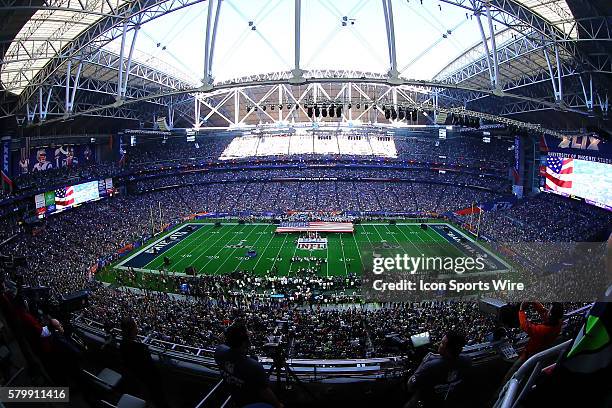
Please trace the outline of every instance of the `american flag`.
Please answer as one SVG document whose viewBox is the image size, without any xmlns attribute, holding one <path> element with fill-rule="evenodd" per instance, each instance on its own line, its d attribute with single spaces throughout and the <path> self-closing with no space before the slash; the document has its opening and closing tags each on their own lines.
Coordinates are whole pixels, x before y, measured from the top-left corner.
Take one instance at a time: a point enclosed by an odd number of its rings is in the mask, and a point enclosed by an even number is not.
<svg viewBox="0 0 612 408">
<path fill-rule="evenodd" d="M 276 230 L 277 233 L 298 232 L 327 232 L 348 233 L 352 233 L 354 230 L 353 224 L 349 222 L 305 222 L 302 221 L 298 222 L 282 222 Z"/>
<path fill-rule="evenodd" d="M 572 183 L 574 163 L 572 158 L 567 158 L 547 157 L 546 176 L 546 190 L 566 193 L 570 193 L 572 189 Z"/>
<path fill-rule="evenodd" d="M 61 209 L 74 205 L 75 200 L 74 195 L 74 190 L 73 186 L 69 186 L 55 190 L 55 199 L 56 209 L 60 210 Z"/>
</svg>

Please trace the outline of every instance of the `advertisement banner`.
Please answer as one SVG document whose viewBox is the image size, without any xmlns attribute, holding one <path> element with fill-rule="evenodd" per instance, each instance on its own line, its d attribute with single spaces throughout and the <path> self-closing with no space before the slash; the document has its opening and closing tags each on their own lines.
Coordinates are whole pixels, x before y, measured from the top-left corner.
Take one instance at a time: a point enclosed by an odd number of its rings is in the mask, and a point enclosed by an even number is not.
<svg viewBox="0 0 612 408">
<path fill-rule="evenodd" d="M 22 157 L 15 157 L 15 161 L 13 165 L 14 174 L 23 175 L 36 172 L 69 167 L 81 166 L 95 163 L 95 149 L 93 145 L 62 145 L 64 146 L 32 148 L 27 152 L 22 152 Z"/>
<path fill-rule="evenodd" d="M 13 187 L 13 182 L 11 178 L 10 161 L 11 137 L 2 137 L 2 166 L 1 173 L 4 189 L 7 190 L 12 191 Z"/>
<path fill-rule="evenodd" d="M 541 152 L 546 153 L 551 152 L 560 153 L 567 157 L 586 160 L 588 157 L 592 157 L 591 161 L 596 161 L 612 163 L 612 143 L 591 134 L 589 135 L 567 136 L 562 138 L 558 138 L 550 135 L 542 135 L 540 138 L 540 148 Z"/>
</svg>

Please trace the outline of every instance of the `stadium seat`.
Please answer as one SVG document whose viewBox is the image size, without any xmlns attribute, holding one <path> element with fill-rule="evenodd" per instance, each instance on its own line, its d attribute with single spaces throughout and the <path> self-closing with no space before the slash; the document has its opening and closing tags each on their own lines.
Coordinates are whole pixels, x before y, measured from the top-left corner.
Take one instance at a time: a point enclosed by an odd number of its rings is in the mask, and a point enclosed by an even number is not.
<svg viewBox="0 0 612 408">
<path fill-rule="evenodd" d="M 104 406 L 110 408 L 144 408 L 146 405 L 146 401 L 132 395 L 128 394 L 123 394 L 118 401 L 116 405 L 110 403 L 104 400 L 100 401 Z"/>
<path fill-rule="evenodd" d="M 97 376 L 83 369 L 83 373 L 93 381 L 95 385 L 107 391 L 112 391 L 116 389 L 122 378 L 122 375 L 117 372 L 113 370 L 108 368 L 104 368 Z"/>
</svg>

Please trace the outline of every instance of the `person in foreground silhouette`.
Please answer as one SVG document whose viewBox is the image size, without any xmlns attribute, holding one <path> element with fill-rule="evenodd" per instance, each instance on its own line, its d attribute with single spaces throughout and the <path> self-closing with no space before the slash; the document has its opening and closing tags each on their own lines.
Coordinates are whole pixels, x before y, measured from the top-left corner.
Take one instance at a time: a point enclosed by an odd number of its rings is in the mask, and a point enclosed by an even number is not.
<svg viewBox="0 0 612 408">
<path fill-rule="evenodd" d="M 215 352 L 215 359 L 225 383 L 230 391 L 233 403 L 238 407 L 242 407 L 255 404 L 259 407 L 270 406 L 277 408 L 283 408 L 283 404 L 278 399 L 270 387 L 268 375 L 261 363 L 247 355 L 250 346 L 249 333 L 244 323 L 237 322 L 228 327 L 225 333 L 225 344 L 218 345 Z"/>
</svg>

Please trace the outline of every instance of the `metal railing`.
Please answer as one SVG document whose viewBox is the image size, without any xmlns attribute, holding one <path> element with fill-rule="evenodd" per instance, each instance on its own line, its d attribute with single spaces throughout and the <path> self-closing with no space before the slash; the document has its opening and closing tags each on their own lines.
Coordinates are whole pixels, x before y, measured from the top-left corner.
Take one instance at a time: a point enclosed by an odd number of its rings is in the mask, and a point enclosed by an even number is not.
<svg viewBox="0 0 612 408">
<path fill-rule="evenodd" d="M 544 364 L 556 358 L 566 350 L 570 345 L 574 341 L 570 339 L 558 345 L 536 354 L 523 363 L 513 376 L 504 386 L 493 408 L 515 408 L 530 389 L 540 375 Z"/>
</svg>

